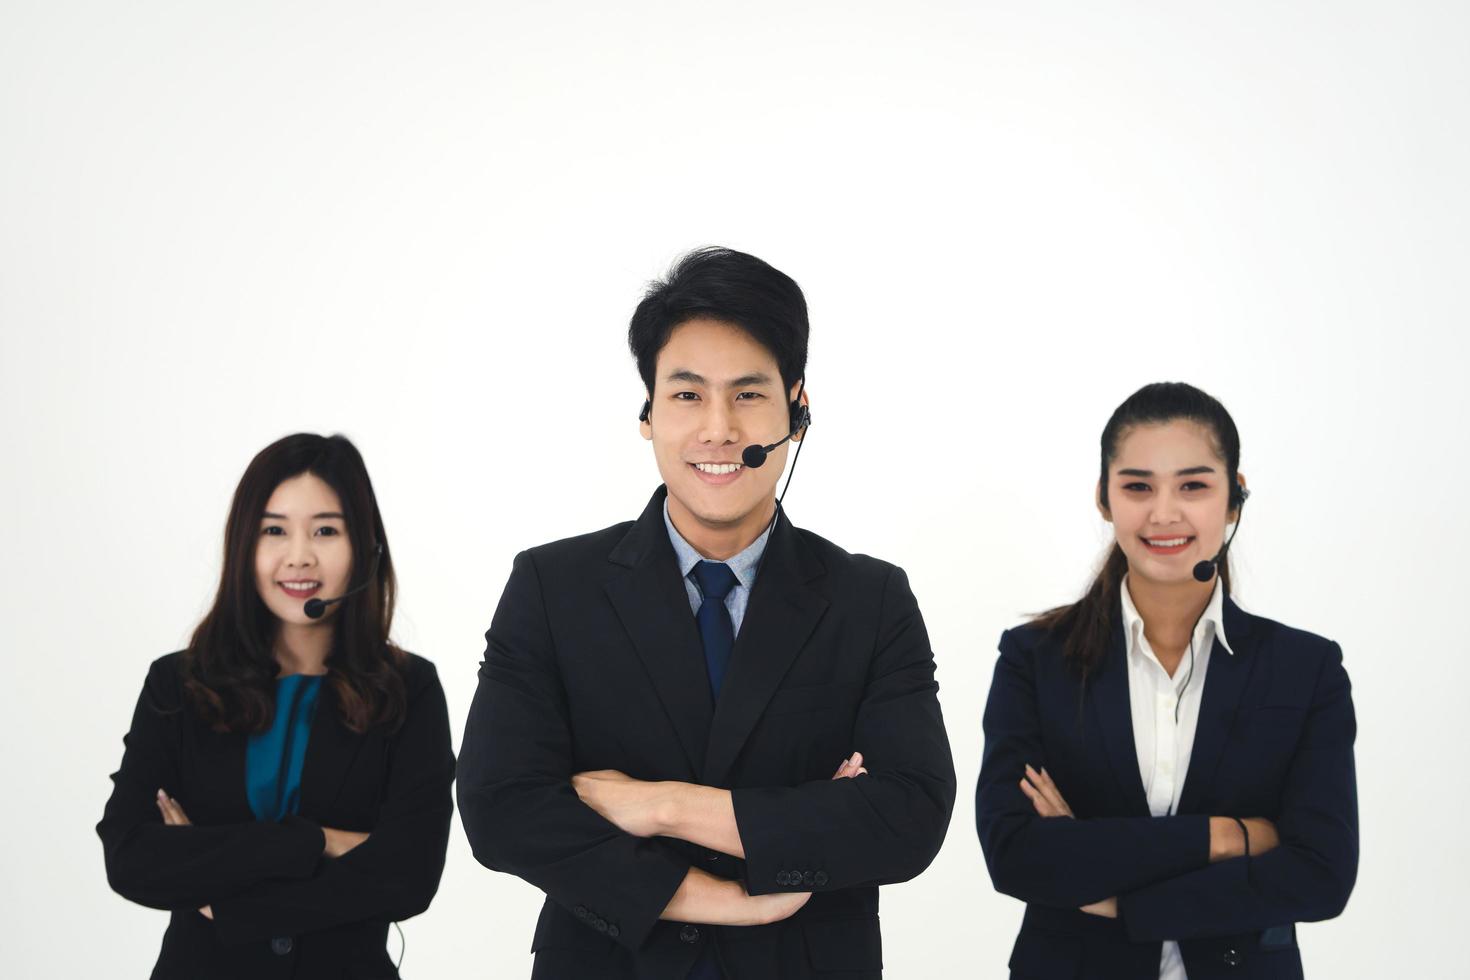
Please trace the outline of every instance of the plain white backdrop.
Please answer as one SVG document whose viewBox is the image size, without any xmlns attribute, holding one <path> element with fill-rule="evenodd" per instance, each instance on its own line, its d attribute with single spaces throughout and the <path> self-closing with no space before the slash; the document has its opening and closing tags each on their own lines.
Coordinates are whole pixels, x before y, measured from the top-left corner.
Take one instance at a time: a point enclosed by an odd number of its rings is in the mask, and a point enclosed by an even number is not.
<svg viewBox="0 0 1470 980">
<path fill-rule="evenodd" d="M 1341 919 L 1299 930 L 1312 978 L 1447 977 L 1463 954 L 1466 668 L 1467 286 L 1470 214 L 1470 12 L 1458 2 L 1178 3 L 989 2 L 249 4 L 6 0 L 0 4 L 0 591 L 3 973 L 26 977 L 146 976 L 167 919 L 109 892 L 94 831 L 147 663 L 182 644 L 212 597 L 228 497 L 253 452 L 289 431 L 345 432 L 360 445 L 375 481 L 403 585 L 397 639 L 438 663 L 458 743 L 489 621 L 516 550 L 637 516 L 657 476 L 634 420 L 643 395 L 623 337 L 641 288 L 686 248 L 715 242 L 754 252 L 796 277 L 810 301 L 812 431 L 786 505 L 797 524 L 906 567 L 930 628 L 961 788 L 945 848 L 925 876 L 882 891 L 887 975 L 1001 977 L 1022 906 L 990 889 L 973 828 L 981 716 L 1001 629 L 1080 592 L 1108 538 L 1092 506 L 1098 434 L 1113 406 L 1148 380 L 1186 379 L 1221 397 L 1238 421 L 1253 498 L 1234 554 L 1243 605 L 1341 642 L 1357 702 L 1362 859 L 1356 892 Z M 407 923 L 406 977 L 525 977 L 539 893 L 475 864 L 456 820 L 444 881 L 431 911 Z"/>
</svg>

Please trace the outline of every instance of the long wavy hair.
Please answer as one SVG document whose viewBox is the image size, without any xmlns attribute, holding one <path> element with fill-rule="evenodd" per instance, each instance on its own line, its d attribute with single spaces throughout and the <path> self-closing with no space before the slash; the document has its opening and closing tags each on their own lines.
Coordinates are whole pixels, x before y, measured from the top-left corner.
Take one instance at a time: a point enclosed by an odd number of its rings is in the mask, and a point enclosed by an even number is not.
<svg viewBox="0 0 1470 980">
<path fill-rule="evenodd" d="M 1099 498 L 1104 508 L 1109 508 L 1108 479 L 1109 467 L 1116 458 L 1122 440 L 1133 428 L 1182 420 L 1198 423 L 1211 433 L 1216 452 L 1224 462 L 1228 480 L 1230 513 L 1235 514 L 1244 500 L 1237 480 L 1241 444 L 1233 418 L 1219 401 L 1203 391 L 1185 383 L 1167 382 L 1146 385 L 1131 395 L 1113 412 L 1100 437 Z M 1050 609 L 1032 621 L 1061 638 L 1065 658 L 1085 679 L 1105 658 L 1116 625 L 1121 619 L 1121 584 L 1128 570 L 1127 557 L 1115 540 L 1089 588 L 1077 602 Z M 1231 578 L 1228 554 L 1222 557 L 1218 570 L 1223 588 L 1229 595 Z"/>
<path fill-rule="evenodd" d="M 183 684 L 190 704 L 215 731 L 260 732 L 270 725 L 274 711 L 274 686 L 279 668 L 273 652 L 279 622 L 259 595 L 254 571 L 262 515 L 273 492 L 284 481 L 308 473 L 324 481 L 338 495 L 353 556 L 348 583 L 358 585 L 377 547 L 382 547 L 376 573 L 368 588 L 344 601 L 331 622 L 332 643 L 327 662 L 327 681 L 345 726 L 358 734 L 380 725 L 395 729 L 406 712 L 405 655 L 389 639 L 396 594 L 392 556 L 372 485 L 360 453 L 346 437 L 302 433 L 284 437 L 255 455 L 235 491 L 226 526 L 221 576 L 213 606 L 197 627 L 182 658 Z"/>
</svg>

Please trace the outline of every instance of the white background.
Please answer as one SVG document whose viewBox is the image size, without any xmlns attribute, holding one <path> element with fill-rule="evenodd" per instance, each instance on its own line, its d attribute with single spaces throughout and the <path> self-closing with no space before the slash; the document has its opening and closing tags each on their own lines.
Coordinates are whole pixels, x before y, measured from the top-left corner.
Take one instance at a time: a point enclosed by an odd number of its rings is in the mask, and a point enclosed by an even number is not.
<svg viewBox="0 0 1470 980">
<path fill-rule="evenodd" d="M 787 504 L 798 524 L 907 568 L 931 631 L 961 788 L 945 850 L 921 879 L 882 892 L 888 976 L 1001 976 L 1022 906 L 992 892 L 972 827 L 981 715 L 1000 630 L 1080 592 L 1108 537 L 1092 506 L 1097 436 L 1113 406 L 1145 381 L 1186 379 L 1221 397 L 1239 422 L 1253 498 L 1237 547 L 1238 595 L 1247 608 L 1340 640 L 1355 689 L 1363 855 L 1356 893 L 1341 919 L 1299 930 L 1311 977 L 1445 976 L 1463 952 L 1465 667 L 1467 416 L 1466 266 L 1470 191 L 1470 13 L 1459 3 L 590 3 L 261 4 L 5 2 L 0 5 L 0 507 L 5 529 L 0 575 L 4 974 L 16 977 L 145 976 L 166 920 L 109 892 L 94 831 L 147 663 L 182 644 L 212 597 L 228 497 L 253 452 L 291 430 L 342 431 L 359 443 L 375 480 L 403 584 L 397 638 L 439 665 L 458 742 L 491 614 L 516 550 L 637 516 L 657 476 L 634 420 L 642 395 L 623 332 L 644 285 L 684 249 L 713 241 L 755 252 L 796 277 L 812 305 L 810 387 L 815 423 Z M 456 821 L 444 882 L 430 912 L 407 923 L 409 977 L 525 977 L 539 894 L 475 864 Z"/>
</svg>

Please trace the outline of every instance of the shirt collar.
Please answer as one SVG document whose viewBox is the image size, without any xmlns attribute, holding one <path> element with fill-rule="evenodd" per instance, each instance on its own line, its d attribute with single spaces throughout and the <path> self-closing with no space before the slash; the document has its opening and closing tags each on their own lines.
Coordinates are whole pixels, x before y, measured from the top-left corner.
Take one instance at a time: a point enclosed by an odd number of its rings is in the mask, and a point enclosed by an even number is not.
<svg viewBox="0 0 1470 980">
<path fill-rule="evenodd" d="M 1233 656 L 1234 652 L 1229 643 L 1224 629 L 1222 584 L 1217 576 L 1211 597 L 1195 629 L 1194 637 L 1197 647 L 1204 647 L 1211 636 L 1218 640 L 1221 647 Z M 1138 649 L 1144 626 L 1142 618 L 1132 600 L 1126 574 L 1120 588 L 1127 651 L 1130 656 Z"/>
<path fill-rule="evenodd" d="M 772 521 L 757 539 L 740 552 L 725 562 L 735 575 L 739 585 L 749 590 L 753 586 L 759 563 L 774 525 Z M 699 561 L 706 560 L 677 530 L 670 517 L 667 498 L 664 499 L 663 514 L 668 534 L 679 564 L 681 575 L 687 577 Z"/>
</svg>

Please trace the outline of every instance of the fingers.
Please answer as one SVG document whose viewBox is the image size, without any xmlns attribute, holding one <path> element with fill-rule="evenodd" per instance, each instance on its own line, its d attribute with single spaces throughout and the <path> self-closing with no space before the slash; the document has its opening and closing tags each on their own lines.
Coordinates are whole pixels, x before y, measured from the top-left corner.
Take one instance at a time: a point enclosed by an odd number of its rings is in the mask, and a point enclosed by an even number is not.
<svg viewBox="0 0 1470 980">
<path fill-rule="evenodd" d="M 1039 816 L 1044 817 L 1059 816 L 1053 810 L 1052 806 L 1036 788 L 1032 786 L 1028 779 L 1023 777 L 1018 783 L 1023 793 L 1032 803 L 1034 808 Z"/>
<path fill-rule="evenodd" d="M 209 920 L 213 920 L 214 916 L 213 915 L 211 906 L 205 905 L 198 910 L 202 916 Z"/>
<path fill-rule="evenodd" d="M 832 779 L 851 778 L 861 775 L 867 774 L 868 770 L 862 766 L 863 758 L 861 752 L 854 752 L 850 757 L 844 760 L 833 774 Z"/>
<path fill-rule="evenodd" d="M 1072 816 L 1072 812 L 1058 788 L 1044 767 L 1039 771 L 1027 764 L 1026 769 L 1027 777 L 1046 800 L 1053 811 L 1053 815 Z"/>
<path fill-rule="evenodd" d="M 180 804 L 160 788 L 156 796 L 156 802 L 166 826 L 187 826 L 191 823 Z"/>
</svg>

